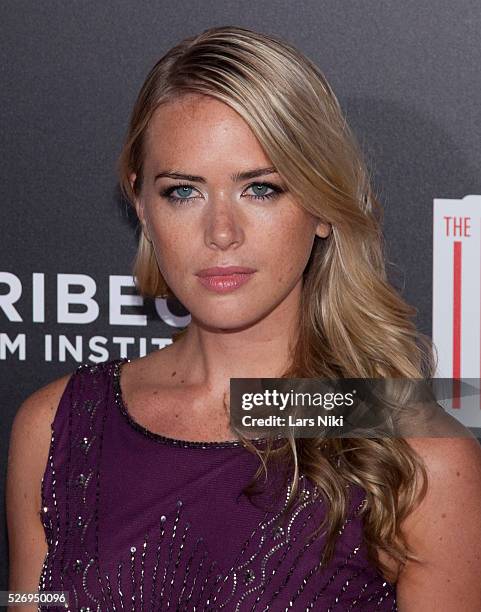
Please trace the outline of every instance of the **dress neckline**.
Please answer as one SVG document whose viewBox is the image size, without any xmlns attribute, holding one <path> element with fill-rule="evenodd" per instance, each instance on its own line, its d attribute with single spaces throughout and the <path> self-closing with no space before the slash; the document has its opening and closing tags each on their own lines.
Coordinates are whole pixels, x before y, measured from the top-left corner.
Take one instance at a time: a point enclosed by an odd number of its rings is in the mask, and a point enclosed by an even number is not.
<svg viewBox="0 0 481 612">
<path fill-rule="evenodd" d="M 245 448 L 244 443 L 240 440 L 212 441 L 195 441 L 180 439 L 153 432 L 136 421 L 132 416 L 129 411 L 123 396 L 120 382 L 122 367 L 125 363 L 131 360 L 127 358 L 121 358 L 113 361 L 112 383 L 116 405 L 130 426 L 137 431 L 147 437 L 161 443 L 177 447 L 206 449 L 209 448 Z M 265 442 L 268 438 L 251 438 L 250 441 L 255 442 Z M 279 440 L 279 436 L 274 438 Z"/>
</svg>

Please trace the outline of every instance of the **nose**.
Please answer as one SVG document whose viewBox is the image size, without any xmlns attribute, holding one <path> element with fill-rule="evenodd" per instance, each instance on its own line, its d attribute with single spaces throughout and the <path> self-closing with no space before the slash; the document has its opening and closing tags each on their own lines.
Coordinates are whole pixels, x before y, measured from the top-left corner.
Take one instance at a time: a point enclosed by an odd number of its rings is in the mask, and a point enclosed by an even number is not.
<svg viewBox="0 0 481 612">
<path fill-rule="evenodd" d="M 205 244 L 210 248 L 225 250 L 232 248 L 238 248 L 244 241 L 244 232 L 240 216 L 239 211 L 235 210 L 235 205 L 227 198 L 219 197 L 214 201 L 209 202 L 206 213 L 205 236 Z"/>
</svg>

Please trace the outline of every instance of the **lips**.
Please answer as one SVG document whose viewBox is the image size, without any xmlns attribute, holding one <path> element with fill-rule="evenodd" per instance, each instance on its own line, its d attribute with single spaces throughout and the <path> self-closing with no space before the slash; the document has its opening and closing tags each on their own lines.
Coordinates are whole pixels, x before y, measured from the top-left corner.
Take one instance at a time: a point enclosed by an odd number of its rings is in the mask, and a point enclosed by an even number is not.
<svg viewBox="0 0 481 612">
<path fill-rule="evenodd" d="M 256 270 L 252 268 L 247 267 L 233 266 L 228 266 L 226 267 L 215 267 L 203 269 L 197 272 L 197 276 L 201 277 L 224 276 L 229 276 L 235 274 L 249 274 L 255 272 Z"/>
<path fill-rule="evenodd" d="M 201 276 L 198 277 L 199 282 L 206 288 L 211 291 L 222 294 L 229 293 L 238 289 L 247 283 L 254 277 L 255 272 L 244 273 L 217 274 L 213 275 Z"/>
</svg>

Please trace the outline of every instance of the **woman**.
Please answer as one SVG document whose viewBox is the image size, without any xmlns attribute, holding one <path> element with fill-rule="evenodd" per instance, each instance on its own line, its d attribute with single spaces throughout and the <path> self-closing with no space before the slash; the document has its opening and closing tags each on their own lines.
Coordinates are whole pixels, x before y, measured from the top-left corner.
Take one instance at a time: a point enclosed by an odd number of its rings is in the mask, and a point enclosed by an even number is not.
<svg viewBox="0 0 481 612">
<path fill-rule="evenodd" d="M 271 36 L 235 26 L 207 30 L 176 45 L 152 68 L 136 101 L 119 165 L 121 187 L 138 214 L 142 232 L 133 274 L 143 296 L 175 296 L 192 314 L 191 322 L 168 347 L 139 359 L 80 365 L 76 372 L 40 389 L 21 406 L 12 430 L 7 496 L 11 557 L 10 589 L 34 590 L 40 579 L 41 590 L 68 590 L 71 610 L 288 610 L 481 610 L 481 453 L 475 438 L 426 438 L 284 438 L 251 440 L 231 430 L 226 405 L 230 378 L 287 377 L 432 377 L 435 368 L 432 346 L 410 320 L 414 312 L 387 282 L 377 207 L 361 157 L 334 94 L 317 67 L 293 47 Z M 26 455 L 27 445 L 33 443 L 34 455 Z"/>
</svg>

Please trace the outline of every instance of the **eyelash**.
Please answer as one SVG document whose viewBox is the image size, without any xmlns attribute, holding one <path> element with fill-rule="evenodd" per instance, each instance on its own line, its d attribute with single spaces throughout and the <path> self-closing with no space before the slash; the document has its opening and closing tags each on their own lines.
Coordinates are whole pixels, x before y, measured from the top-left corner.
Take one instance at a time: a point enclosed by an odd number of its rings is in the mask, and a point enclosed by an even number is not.
<svg viewBox="0 0 481 612">
<path fill-rule="evenodd" d="M 196 189 L 192 185 L 184 183 L 174 185 L 162 191 L 160 195 L 172 203 L 178 205 L 184 205 L 184 203 L 196 199 L 192 197 L 188 198 L 180 198 L 172 196 L 171 194 L 178 189 L 184 187 L 192 189 Z M 265 186 L 273 190 L 272 192 L 266 195 L 258 196 L 255 195 L 247 196 L 255 200 L 259 200 L 274 199 L 284 192 L 285 190 L 271 183 L 265 182 L 254 182 L 247 186 L 246 190 L 254 186 Z"/>
</svg>

